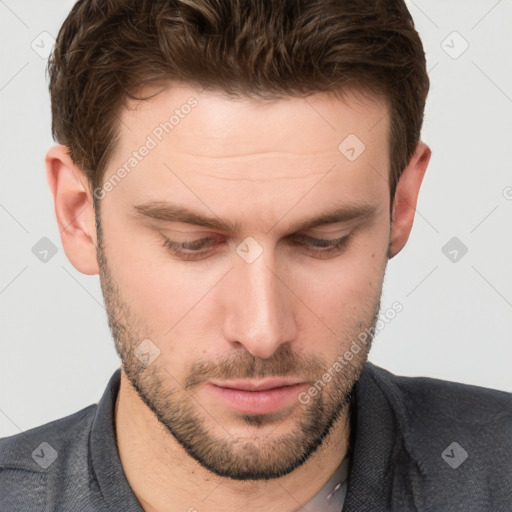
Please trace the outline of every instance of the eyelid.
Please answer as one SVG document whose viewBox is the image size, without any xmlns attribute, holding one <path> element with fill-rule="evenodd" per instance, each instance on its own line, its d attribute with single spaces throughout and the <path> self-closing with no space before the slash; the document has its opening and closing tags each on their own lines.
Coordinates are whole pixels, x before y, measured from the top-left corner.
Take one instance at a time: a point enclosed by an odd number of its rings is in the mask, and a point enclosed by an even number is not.
<svg viewBox="0 0 512 512">
<path fill-rule="evenodd" d="M 166 245 L 171 246 L 179 250 L 199 252 L 207 248 L 212 245 L 212 243 L 216 241 L 214 237 L 207 237 L 197 238 L 193 240 L 188 240 L 178 241 L 170 239 L 164 236 L 164 241 Z M 189 245 L 187 246 L 196 245 L 202 245 L 205 246 L 198 249 L 193 249 L 183 248 L 182 245 Z"/>
<path fill-rule="evenodd" d="M 309 243 L 314 245 L 315 242 L 317 242 L 317 247 L 321 247 L 322 243 L 326 245 L 333 245 L 341 242 L 347 238 L 349 235 L 348 233 L 340 237 L 335 237 L 335 238 L 319 236 L 314 237 L 309 235 L 299 234 L 289 236 L 294 241 L 298 241 L 304 243 Z"/>
<path fill-rule="evenodd" d="M 190 224 L 178 222 L 170 222 L 173 227 L 169 227 L 169 221 L 162 225 L 154 222 L 149 223 L 150 228 L 156 231 L 170 233 L 178 233 L 192 236 L 206 234 L 213 236 L 231 236 L 219 230 L 212 230 L 206 227 Z M 360 223 L 364 218 L 359 217 L 346 221 L 340 221 L 310 228 L 306 230 L 293 232 L 283 238 L 289 238 L 303 233 L 309 231 L 316 231 L 319 235 L 308 235 L 314 237 L 327 237 L 331 236 L 335 233 L 339 233 L 348 231 L 356 225 Z M 320 231 L 323 229 L 330 229 L 327 231 Z M 177 224 L 178 226 L 174 227 Z"/>
<path fill-rule="evenodd" d="M 188 236 L 195 236 L 200 237 L 204 234 L 204 238 L 209 237 L 220 236 L 224 236 L 219 233 L 212 233 L 211 231 L 203 229 L 199 230 L 187 229 L 173 229 L 167 228 L 155 227 L 155 229 L 163 234 L 164 233 L 170 234 L 171 237 L 173 233 Z"/>
</svg>

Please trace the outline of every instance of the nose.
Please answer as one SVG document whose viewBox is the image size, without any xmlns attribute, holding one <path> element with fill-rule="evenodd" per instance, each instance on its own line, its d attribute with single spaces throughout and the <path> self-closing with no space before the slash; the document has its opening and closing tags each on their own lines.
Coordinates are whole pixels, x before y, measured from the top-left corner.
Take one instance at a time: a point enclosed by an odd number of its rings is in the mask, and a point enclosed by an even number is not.
<svg viewBox="0 0 512 512">
<path fill-rule="evenodd" d="M 250 263 L 242 260 L 237 261 L 233 270 L 229 275 L 229 280 L 225 284 L 230 288 L 226 292 L 224 331 L 225 339 L 231 343 L 243 345 L 253 356 L 265 359 L 270 358 L 282 344 L 292 341 L 296 335 L 296 326 L 293 308 L 294 304 L 294 296 L 287 287 L 285 278 L 276 271 L 271 257 L 264 257 L 265 251 L 257 260 Z"/>
</svg>

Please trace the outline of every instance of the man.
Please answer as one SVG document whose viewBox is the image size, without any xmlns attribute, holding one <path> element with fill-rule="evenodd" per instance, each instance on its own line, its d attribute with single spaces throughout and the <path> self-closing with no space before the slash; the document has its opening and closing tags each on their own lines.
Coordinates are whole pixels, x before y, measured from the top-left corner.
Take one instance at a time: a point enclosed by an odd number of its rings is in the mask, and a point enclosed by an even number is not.
<svg viewBox="0 0 512 512">
<path fill-rule="evenodd" d="M 61 29 L 49 66 L 54 138 L 60 143 L 48 151 L 45 165 L 68 260 L 83 274 L 99 274 L 110 326 L 123 367 L 114 373 L 100 402 L 70 416 L 0 441 L 0 510 L 239 511 L 512 510 L 512 396 L 507 393 L 429 379 L 399 377 L 366 362 L 377 320 L 386 263 L 405 246 L 413 223 L 416 202 L 431 150 L 419 139 L 428 84 L 422 45 L 403 2 L 338 1 L 276 2 L 222 0 L 86 1 L 76 3 Z"/>
</svg>

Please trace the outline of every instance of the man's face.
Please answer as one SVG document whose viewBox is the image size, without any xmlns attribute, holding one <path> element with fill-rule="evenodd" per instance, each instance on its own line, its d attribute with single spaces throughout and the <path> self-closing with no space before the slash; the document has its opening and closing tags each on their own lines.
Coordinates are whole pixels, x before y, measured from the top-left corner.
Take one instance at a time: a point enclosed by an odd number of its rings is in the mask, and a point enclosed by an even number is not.
<svg viewBox="0 0 512 512">
<path fill-rule="evenodd" d="M 190 455 L 215 474 L 238 479 L 274 478 L 288 473 L 308 459 L 347 411 L 348 397 L 367 357 L 368 344 L 336 371 L 333 366 L 363 331 L 374 325 L 388 253 L 390 226 L 388 124 L 384 102 L 348 93 L 343 101 L 321 93 L 302 99 L 288 98 L 271 102 L 231 99 L 184 86 L 169 88 L 148 101 L 130 104 L 121 117 L 119 144 L 105 175 L 105 182 L 133 157 L 123 178 L 101 195 L 101 243 L 98 251 L 103 292 L 116 347 L 129 380 L 147 406 Z M 197 219 L 177 219 L 184 211 L 212 219 L 211 225 L 201 225 Z M 307 390 L 328 371 L 330 375 L 315 394 Z M 306 222 L 335 213 L 326 224 L 305 226 Z M 167 121 L 178 110 L 167 134 L 160 124 Z"/>
</svg>

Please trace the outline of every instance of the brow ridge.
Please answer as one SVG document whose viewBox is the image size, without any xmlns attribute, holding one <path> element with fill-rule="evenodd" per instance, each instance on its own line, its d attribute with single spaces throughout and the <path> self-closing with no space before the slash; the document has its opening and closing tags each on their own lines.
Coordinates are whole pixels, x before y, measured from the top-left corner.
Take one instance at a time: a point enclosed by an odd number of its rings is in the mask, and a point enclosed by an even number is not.
<svg viewBox="0 0 512 512">
<path fill-rule="evenodd" d="M 162 201 L 151 201 L 133 207 L 136 216 L 144 217 L 169 222 L 179 222 L 232 233 L 240 232 L 241 228 L 240 223 L 228 221 L 217 216 L 208 216 L 184 206 L 174 204 L 170 202 Z M 298 222 L 291 226 L 291 231 L 295 232 L 310 229 L 321 226 L 341 222 L 347 222 L 357 218 L 365 218 L 371 216 L 375 211 L 375 207 L 367 203 L 355 203 L 348 205 L 337 205 L 329 207 L 322 212 L 309 219 Z"/>
</svg>

